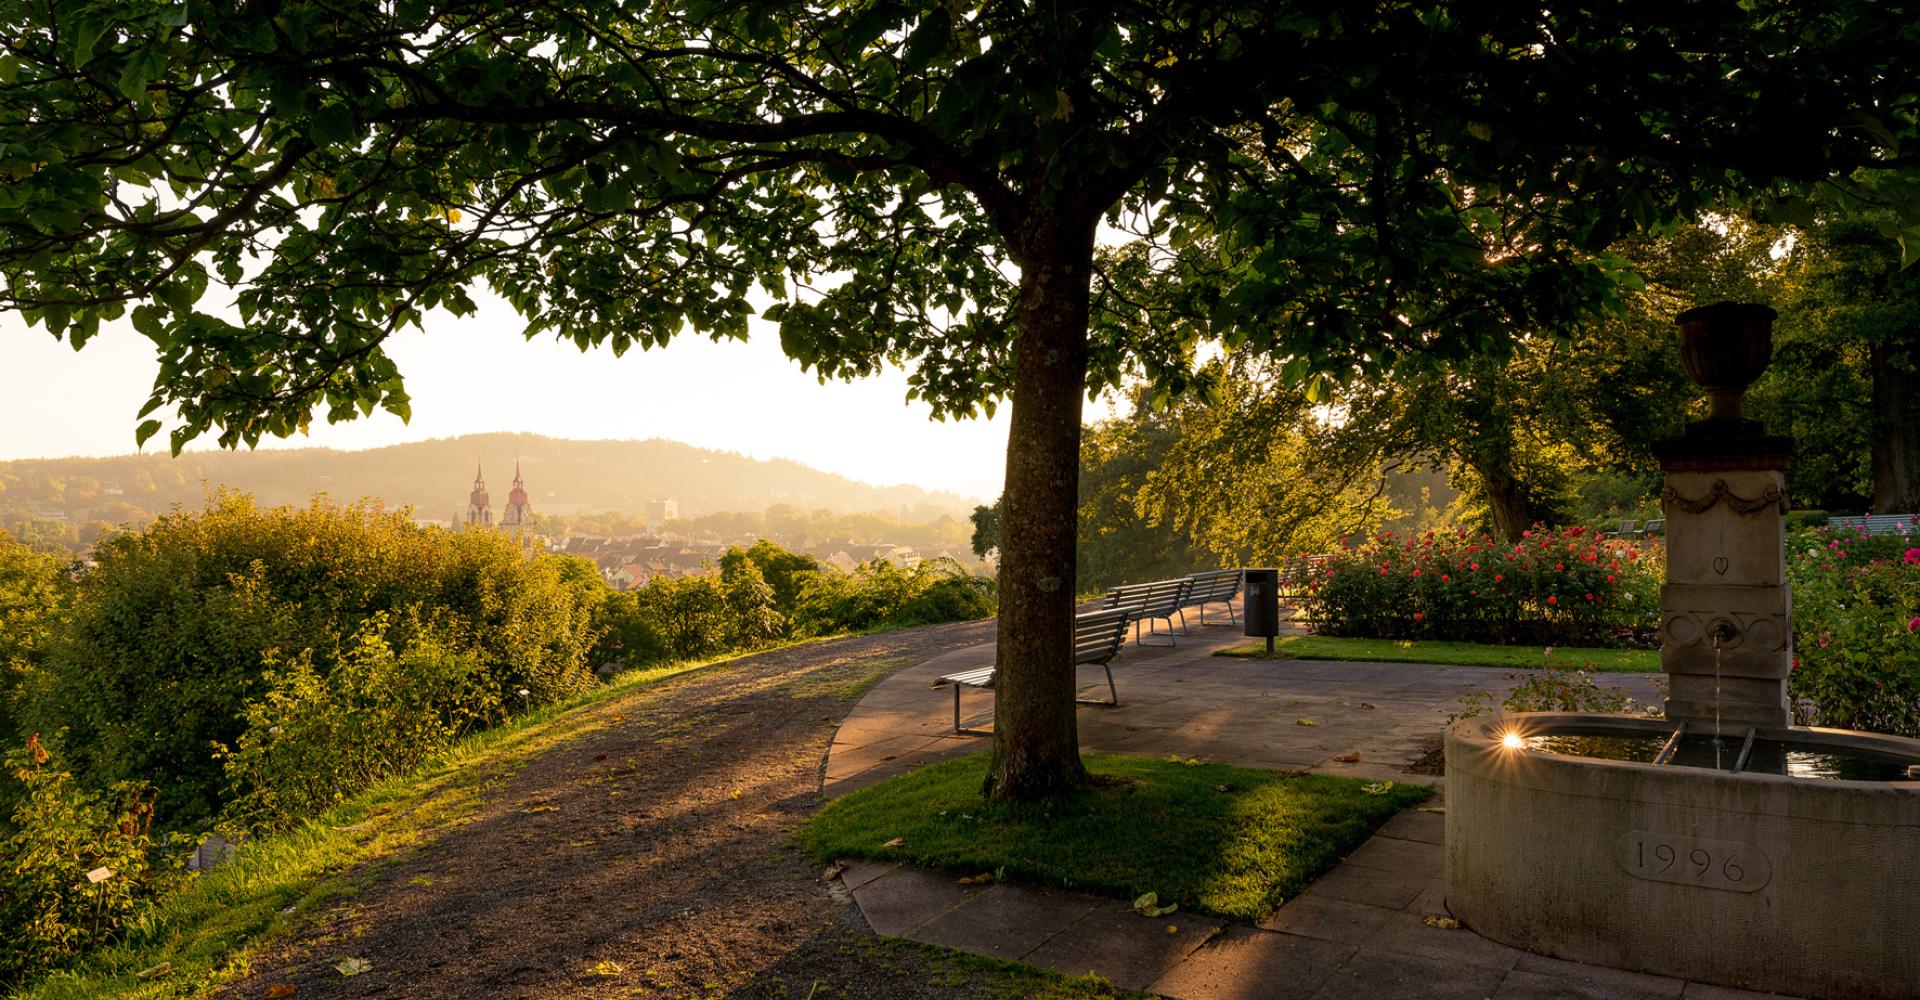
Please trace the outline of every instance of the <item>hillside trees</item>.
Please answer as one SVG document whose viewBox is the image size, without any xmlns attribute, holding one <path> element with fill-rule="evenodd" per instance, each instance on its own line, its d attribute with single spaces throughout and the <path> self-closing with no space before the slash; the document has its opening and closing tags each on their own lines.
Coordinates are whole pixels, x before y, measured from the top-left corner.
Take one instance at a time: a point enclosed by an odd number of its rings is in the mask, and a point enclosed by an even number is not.
<svg viewBox="0 0 1920 1000">
<path fill-rule="evenodd" d="M 122 314 L 157 344 L 162 366 L 148 414 L 173 407 L 173 446 L 209 432 L 230 446 L 383 407 L 405 416 L 411 403 L 384 341 L 431 309 L 472 312 L 471 286 L 487 283 L 526 318 L 528 331 L 623 351 L 678 335 L 744 336 L 759 293 L 789 355 L 825 377 L 857 377 L 891 361 L 912 366 L 913 393 L 948 415 L 1011 400 L 992 791 L 1010 798 L 1042 797 L 1080 783 L 1069 662 L 1080 397 L 1137 373 L 1176 393 L 1200 339 L 1278 355 L 1290 379 L 1380 369 L 1396 357 L 1463 358 L 1607 300 L 1612 278 L 1577 252 L 1725 198 L 1765 197 L 1863 165 L 1906 166 L 1887 151 L 1914 132 L 1906 78 L 1896 73 L 1916 27 L 1874 3 L 1624 6 L 1078 3 L 959 5 L 923 2 L 468 5 L 304 0 L 227 8 L 64 3 L 8 7 L 0 159 L 0 303 L 78 344 Z M 1096 255 L 1102 221 L 1136 229 L 1142 245 Z M 236 288 L 234 313 L 203 299 L 214 280 Z"/>
</svg>

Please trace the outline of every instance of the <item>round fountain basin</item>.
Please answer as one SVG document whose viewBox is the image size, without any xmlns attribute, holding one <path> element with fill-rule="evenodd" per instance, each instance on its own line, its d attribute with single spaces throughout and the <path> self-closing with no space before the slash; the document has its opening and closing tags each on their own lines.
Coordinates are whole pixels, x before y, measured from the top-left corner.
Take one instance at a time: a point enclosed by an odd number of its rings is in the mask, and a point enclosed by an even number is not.
<svg viewBox="0 0 1920 1000">
<path fill-rule="evenodd" d="M 1818 997 L 1920 997 L 1920 781 L 1907 779 L 1906 767 L 1920 763 L 1920 741 L 1835 730 L 1799 728 L 1759 733 L 1748 749 L 1744 733 L 1685 737 L 1664 757 L 1673 726 L 1661 720 L 1552 712 L 1464 720 L 1446 731 L 1448 906 L 1467 926 L 1494 940 L 1555 957 L 1739 987 Z"/>
</svg>

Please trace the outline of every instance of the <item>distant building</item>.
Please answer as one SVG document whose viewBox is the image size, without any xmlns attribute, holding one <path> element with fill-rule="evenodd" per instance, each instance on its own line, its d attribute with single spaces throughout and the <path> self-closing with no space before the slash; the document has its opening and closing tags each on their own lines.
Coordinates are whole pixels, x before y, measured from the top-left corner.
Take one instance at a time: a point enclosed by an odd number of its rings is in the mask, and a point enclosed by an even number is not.
<svg viewBox="0 0 1920 1000">
<path fill-rule="evenodd" d="M 648 528 L 657 529 L 666 522 L 678 519 L 679 515 L 677 502 L 673 499 L 649 500 L 646 506 L 646 517 Z"/>
<path fill-rule="evenodd" d="M 476 465 L 476 476 L 470 496 L 465 522 L 468 527 L 491 527 L 493 523 L 490 499 L 480 466 Z"/>
<path fill-rule="evenodd" d="M 501 523 L 502 527 L 523 528 L 530 526 L 532 515 L 528 494 L 524 486 L 518 461 L 508 503 L 503 513 Z"/>
</svg>

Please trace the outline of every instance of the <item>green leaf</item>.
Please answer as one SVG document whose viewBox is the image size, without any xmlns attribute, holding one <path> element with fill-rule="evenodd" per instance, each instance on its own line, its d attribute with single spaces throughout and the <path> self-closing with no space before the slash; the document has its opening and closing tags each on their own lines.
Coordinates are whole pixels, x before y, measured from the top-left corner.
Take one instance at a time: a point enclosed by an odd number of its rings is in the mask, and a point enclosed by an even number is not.
<svg viewBox="0 0 1920 1000">
<path fill-rule="evenodd" d="M 143 446 L 145 442 L 160 430 L 163 422 L 154 419 L 150 419 L 141 423 L 136 431 L 136 446 Z"/>
<path fill-rule="evenodd" d="M 12 84 L 16 80 L 19 67 L 18 59 L 10 54 L 2 54 L 0 58 L 0 83 Z"/>
</svg>

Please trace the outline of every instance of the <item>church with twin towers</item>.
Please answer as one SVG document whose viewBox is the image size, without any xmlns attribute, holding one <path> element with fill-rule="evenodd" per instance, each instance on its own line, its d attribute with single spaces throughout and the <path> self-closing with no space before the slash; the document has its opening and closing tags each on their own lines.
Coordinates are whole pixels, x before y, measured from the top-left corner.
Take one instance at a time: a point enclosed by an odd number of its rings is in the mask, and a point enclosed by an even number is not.
<svg viewBox="0 0 1920 1000">
<path fill-rule="evenodd" d="M 518 463 L 516 461 L 515 474 L 507 501 L 497 525 L 504 528 L 524 528 L 530 525 L 532 512 Z M 493 512 L 481 465 L 476 464 L 476 474 L 464 523 L 469 528 L 495 527 Z"/>
</svg>

